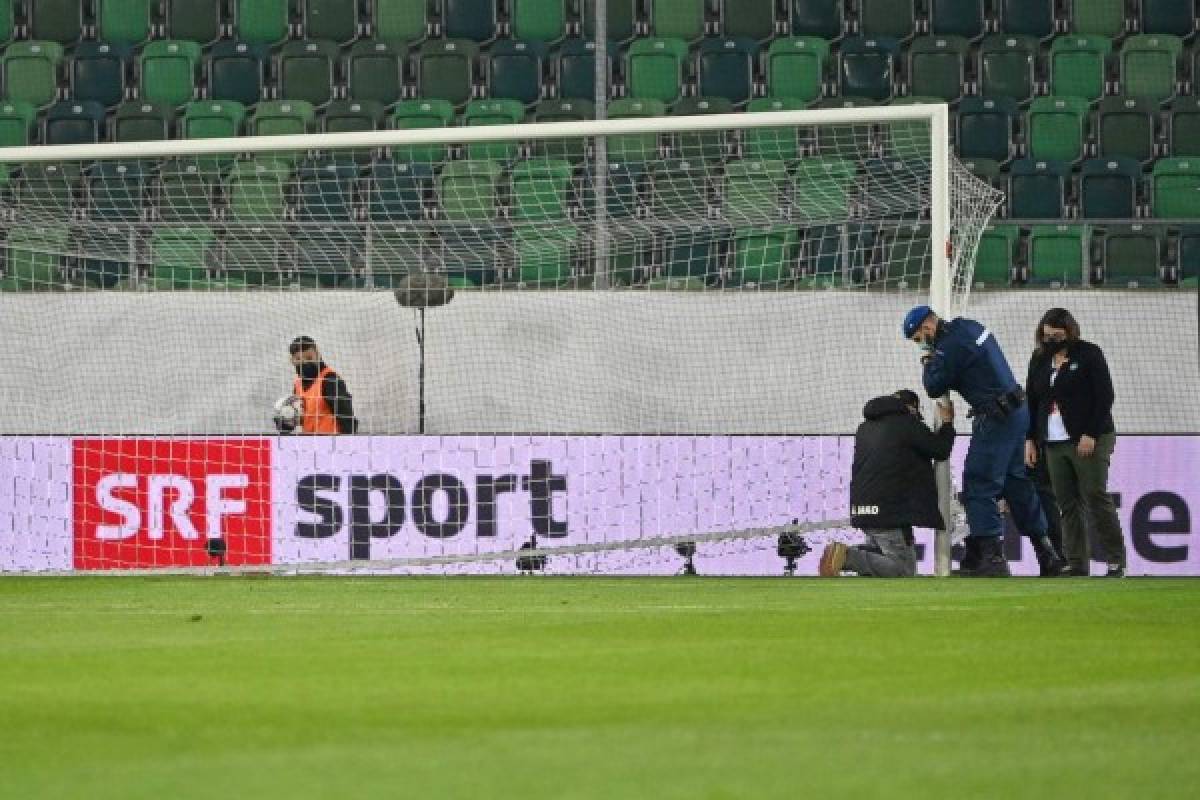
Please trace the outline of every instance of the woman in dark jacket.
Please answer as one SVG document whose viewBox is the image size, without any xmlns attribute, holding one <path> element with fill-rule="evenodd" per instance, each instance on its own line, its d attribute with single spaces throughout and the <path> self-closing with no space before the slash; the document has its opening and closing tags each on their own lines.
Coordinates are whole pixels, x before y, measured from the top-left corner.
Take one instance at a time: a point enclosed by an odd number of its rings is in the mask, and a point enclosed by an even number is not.
<svg viewBox="0 0 1200 800">
<path fill-rule="evenodd" d="M 1067 575 L 1088 575 L 1090 556 L 1085 516 L 1090 517 L 1108 562 L 1108 576 L 1123 577 L 1126 564 L 1125 544 L 1115 506 L 1107 486 L 1109 469 L 1116 438 L 1111 411 L 1115 396 L 1108 366 L 1101 348 L 1081 338 L 1079 325 L 1067 309 L 1055 308 L 1048 310 L 1039 323 L 1036 336 L 1038 345 L 1031 363 L 1026 389 L 1032 414 L 1026 445 L 1026 464 L 1033 469 L 1043 457 L 1060 510 L 1063 546 L 1068 564 Z"/>
</svg>

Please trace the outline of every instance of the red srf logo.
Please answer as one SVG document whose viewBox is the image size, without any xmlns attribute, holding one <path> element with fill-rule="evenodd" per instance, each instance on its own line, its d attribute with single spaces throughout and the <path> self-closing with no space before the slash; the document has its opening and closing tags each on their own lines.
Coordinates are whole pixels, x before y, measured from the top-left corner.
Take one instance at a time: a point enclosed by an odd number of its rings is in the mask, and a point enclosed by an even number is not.
<svg viewBox="0 0 1200 800">
<path fill-rule="evenodd" d="M 73 445 L 74 567 L 81 570 L 181 566 L 216 566 L 221 558 L 229 566 L 269 564 L 271 555 L 270 440 L 263 439 L 184 440 L 164 439 L 75 439 Z"/>
</svg>

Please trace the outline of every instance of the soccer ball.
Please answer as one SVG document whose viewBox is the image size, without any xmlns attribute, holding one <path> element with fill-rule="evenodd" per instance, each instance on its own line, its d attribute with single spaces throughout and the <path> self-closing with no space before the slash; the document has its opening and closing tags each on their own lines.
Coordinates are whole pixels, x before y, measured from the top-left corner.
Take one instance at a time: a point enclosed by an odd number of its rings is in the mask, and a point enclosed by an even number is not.
<svg viewBox="0 0 1200 800">
<path fill-rule="evenodd" d="M 295 429 L 301 422 L 303 415 L 303 400 L 294 394 L 280 398 L 273 406 L 273 418 L 280 431 L 289 432 Z"/>
</svg>

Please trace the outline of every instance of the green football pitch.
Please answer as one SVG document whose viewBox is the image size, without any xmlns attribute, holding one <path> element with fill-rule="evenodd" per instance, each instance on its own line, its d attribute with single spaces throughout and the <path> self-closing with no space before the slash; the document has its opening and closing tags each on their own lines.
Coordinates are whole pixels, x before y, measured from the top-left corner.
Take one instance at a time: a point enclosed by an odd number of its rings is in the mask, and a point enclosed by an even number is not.
<svg viewBox="0 0 1200 800">
<path fill-rule="evenodd" d="M 872 798 L 1123 798 L 1194 797 L 1200 776 L 1200 580 L 1051 581 L 699 579 L 373 579 L 83 578 L 0 580 L 0 798 L 229 798 Z"/>
</svg>

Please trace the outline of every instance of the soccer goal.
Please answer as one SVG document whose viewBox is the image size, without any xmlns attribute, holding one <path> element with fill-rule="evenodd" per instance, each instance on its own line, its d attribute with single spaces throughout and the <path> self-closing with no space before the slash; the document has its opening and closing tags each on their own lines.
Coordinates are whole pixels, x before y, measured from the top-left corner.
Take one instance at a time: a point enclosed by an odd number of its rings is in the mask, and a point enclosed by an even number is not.
<svg viewBox="0 0 1200 800">
<path fill-rule="evenodd" d="M 586 120 L 587 109 L 563 101 L 561 121 L 511 124 L 522 112 L 499 100 L 458 128 L 436 101 L 401 103 L 395 130 L 0 149 L 6 229 L 0 323 L 10 356 L 0 379 L 5 479 L 0 487 L 0 570 L 240 569 L 269 571 L 776 573 L 804 555 L 796 541 L 846 535 L 852 437 L 867 398 L 920 384 L 916 353 L 899 332 L 903 312 L 920 301 L 953 315 L 968 302 L 976 246 L 1000 199 L 951 157 L 945 105 L 796 110 L 666 117 L 654 101 L 614 102 L 606 121 Z M 295 414 L 289 343 L 308 335 L 352 395 L 357 432 L 349 435 L 280 434 L 271 414 Z M 311 109 L 283 102 L 262 104 L 255 117 L 256 133 L 304 131 Z"/>
</svg>

